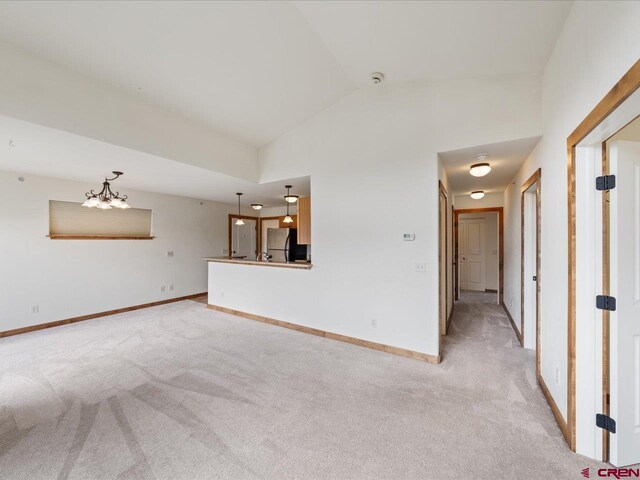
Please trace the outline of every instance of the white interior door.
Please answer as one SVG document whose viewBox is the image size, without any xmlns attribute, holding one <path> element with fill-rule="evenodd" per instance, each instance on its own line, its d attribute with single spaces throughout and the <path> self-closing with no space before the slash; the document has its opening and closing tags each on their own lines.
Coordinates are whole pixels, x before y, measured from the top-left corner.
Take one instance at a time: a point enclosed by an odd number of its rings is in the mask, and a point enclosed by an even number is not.
<svg viewBox="0 0 640 480">
<path fill-rule="evenodd" d="M 459 277 L 458 281 L 460 290 L 467 290 L 466 275 L 466 266 L 467 244 L 467 225 L 465 220 L 458 220 L 458 271 Z"/>
<path fill-rule="evenodd" d="M 640 463 L 640 142 L 614 141 L 610 149 L 610 172 L 616 176 L 616 188 L 609 191 L 610 207 L 611 248 L 610 259 L 610 295 L 616 298 L 616 311 L 610 312 L 610 415 L 616 422 L 616 433 L 610 435 L 610 460 L 615 466 L 622 466 Z"/>
<path fill-rule="evenodd" d="M 238 257 L 243 256 L 254 256 L 256 253 L 257 227 L 256 220 L 248 219 L 243 219 L 244 225 L 235 225 L 235 219 L 232 219 L 232 256 Z"/>
<path fill-rule="evenodd" d="M 486 262 L 485 239 L 485 219 L 463 219 L 459 221 L 459 251 L 460 273 L 460 288 L 463 290 L 485 291 L 486 275 L 485 277 Z"/>
<path fill-rule="evenodd" d="M 536 349 L 536 329 L 537 307 L 537 286 L 535 277 L 537 273 L 537 228 L 536 221 L 537 213 L 536 196 L 535 192 L 538 185 L 534 184 L 530 188 L 524 195 L 524 286 L 523 290 L 524 295 L 523 299 L 524 307 L 524 348 Z"/>
</svg>

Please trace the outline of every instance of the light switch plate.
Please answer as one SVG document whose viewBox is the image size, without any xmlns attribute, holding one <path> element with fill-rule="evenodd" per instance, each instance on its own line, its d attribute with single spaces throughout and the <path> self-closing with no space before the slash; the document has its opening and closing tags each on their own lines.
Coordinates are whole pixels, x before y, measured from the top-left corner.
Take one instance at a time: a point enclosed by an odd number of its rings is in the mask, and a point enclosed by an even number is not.
<svg viewBox="0 0 640 480">
<path fill-rule="evenodd" d="M 406 241 L 414 241 L 415 239 L 415 234 L 413 233 L 404 233 L 403 236 L 403 240 Z"/>
</svg>

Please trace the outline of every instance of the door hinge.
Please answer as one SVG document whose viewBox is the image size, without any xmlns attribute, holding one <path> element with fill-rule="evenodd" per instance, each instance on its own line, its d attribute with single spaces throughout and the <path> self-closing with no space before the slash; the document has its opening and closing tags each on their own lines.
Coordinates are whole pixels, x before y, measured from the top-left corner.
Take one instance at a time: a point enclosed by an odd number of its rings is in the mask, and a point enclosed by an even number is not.
<svg viewBox="0 0 640 480">
<path fill-rule="evenodd" d="M 616 186 L 616 179 L 615 175 L 607 175 L 603 176 L 596 177 L 596 189 L 599 191 L 604 191 L 614 189 Z"/>
<path fill-rule="evenodd" d="M 596 308 L 601 310 L 616 311 L 616 298 L 614 297 L 602 295 L 598 295 L 596 298 Z"/>
<path fill-rule="evenodd" d="M 611 433 L 616 433 L 616 424 L 615 420 L 610 417 L 603 414 L 596 414 L 596 426 L 607 431 Z"/>
</svg>

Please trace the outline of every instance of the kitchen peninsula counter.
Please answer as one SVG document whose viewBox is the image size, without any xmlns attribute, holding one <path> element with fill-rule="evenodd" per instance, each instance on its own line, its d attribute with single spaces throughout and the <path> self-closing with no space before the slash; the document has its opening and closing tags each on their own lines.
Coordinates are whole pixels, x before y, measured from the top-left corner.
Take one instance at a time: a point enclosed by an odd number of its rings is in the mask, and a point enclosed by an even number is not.
<svg viewBox="0 0 640 480">
<path fill-rule="evenodd" d="M 266 267 L 287 268 L 308 270 L 312 268 L 312 263 L 284 262 L 272 262 L 260 261 L 249 259 L 226 257 L 203 257 L 204 261 L 217 263 L 240 264 Z"/>
</svg>

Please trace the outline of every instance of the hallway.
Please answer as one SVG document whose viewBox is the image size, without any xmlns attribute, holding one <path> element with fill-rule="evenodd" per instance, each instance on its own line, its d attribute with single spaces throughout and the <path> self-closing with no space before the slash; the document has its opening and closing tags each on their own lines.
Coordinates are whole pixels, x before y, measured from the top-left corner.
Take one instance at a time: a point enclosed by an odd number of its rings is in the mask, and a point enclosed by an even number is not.
<svg viewBox="0 0 640 480">
<path fill-rule="evenodd" d="M 496 478 L 554 478 L 578 478 L 581 469 L 586 467 L 601 468 L 603 464 L 570 452 L 550 409 L 537 383 L 535 371 L 535 351 L 522 348 L 502 307 L 496 303 L 496 293 L 462 291 L 455 308 L 448 334 L 443 340 L 443 362 L 441 366 L 447 370 L 447 377 L 455 382 L 470 397 L 460 399 L 473 413 L 472 423 L 476 438 L 502 451 L 505 456 L 503 466 L 512 473 L 496 474 Z"/>
<path fill-rule="evenodd" d="M 195 301 L 185 301 L 0 339 L 0 477 L 13 479 L 218 478 L 401 479 L 577 479 L 584 467 L 598 467 L 597 463 L 570 452 L 534 379 L 534 353 L 521 349 L 502 309 L 489 303 L 496 295 L 465 294 L 457 306 L 448 337 L 444 337 L 444 362 L 438 366 L 216 312 Z"/>
</svg>

